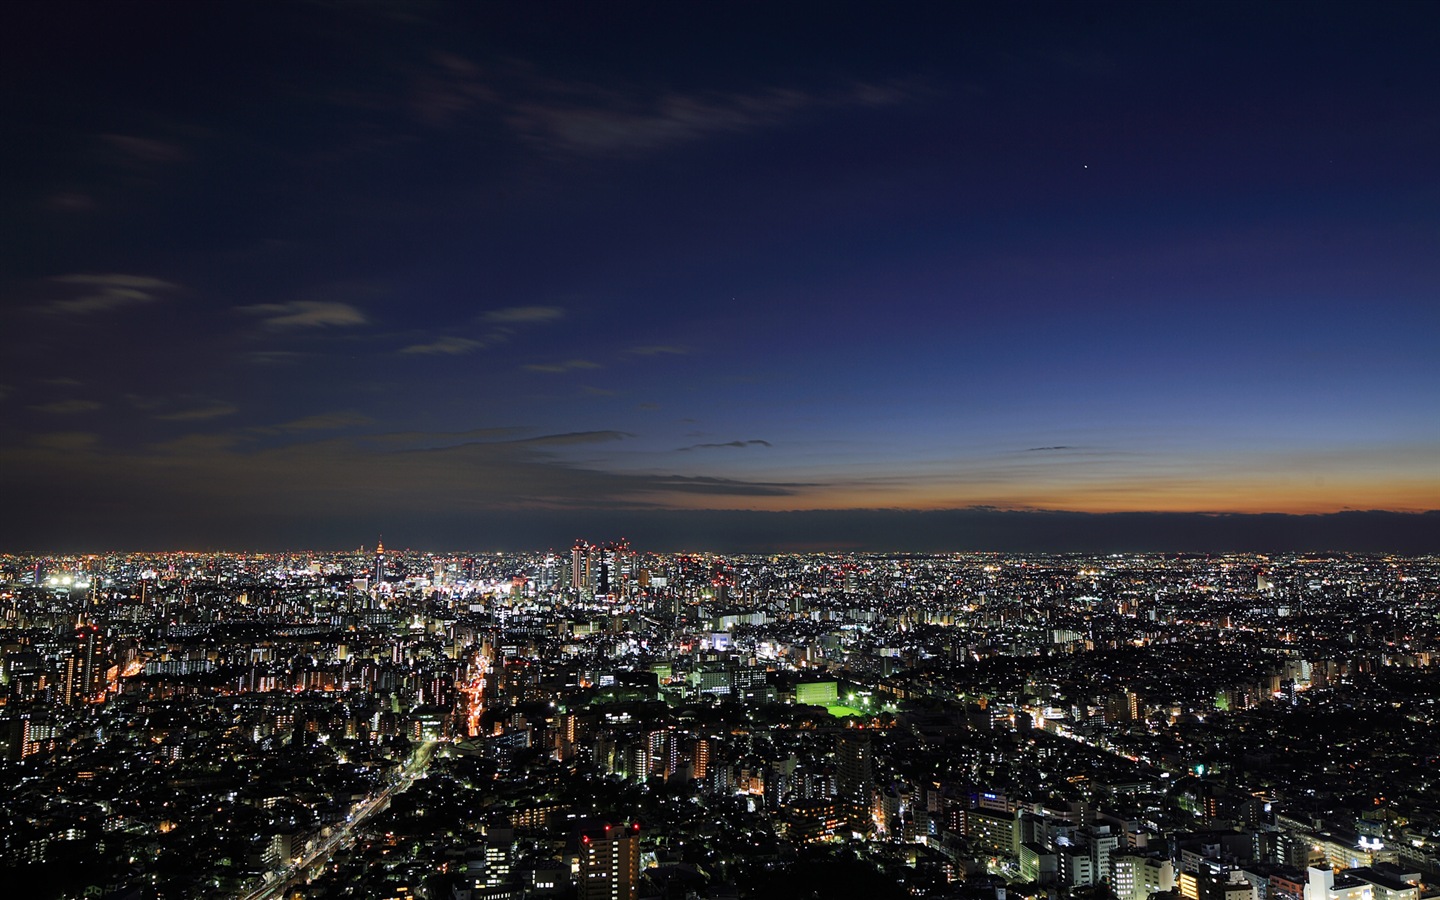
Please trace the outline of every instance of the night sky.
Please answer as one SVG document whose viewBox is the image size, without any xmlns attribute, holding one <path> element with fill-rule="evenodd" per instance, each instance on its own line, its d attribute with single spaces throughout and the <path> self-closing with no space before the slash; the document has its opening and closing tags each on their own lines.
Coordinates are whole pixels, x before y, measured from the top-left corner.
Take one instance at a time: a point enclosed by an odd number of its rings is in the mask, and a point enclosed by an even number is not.
<svg viewBox="0 0 1440 900">
<path fill-rule="evenodd" d="M 643 549 L 1439 549 L 1440 497 L 1440 3 L 468 4 L 335 2 L 7 4 L 0 11 L 0 284 L 1 550 L 341 547 L 536 548 L 626 536 Z"/>
</svg>

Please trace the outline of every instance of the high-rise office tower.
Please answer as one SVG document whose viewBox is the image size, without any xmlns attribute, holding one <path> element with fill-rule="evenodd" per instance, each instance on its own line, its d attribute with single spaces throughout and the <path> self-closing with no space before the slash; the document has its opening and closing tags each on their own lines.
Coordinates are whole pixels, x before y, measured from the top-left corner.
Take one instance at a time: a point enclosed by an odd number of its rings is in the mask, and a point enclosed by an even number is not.
<svg viewBox="0 0 1440 900">
<path fill-rule="evenodd" d="M 593 554 L 593 548 L 586 542 L 578 539 L 572 548 L 570 588 L 579 595 L 589 593 L 591 586 Z"/>
<path fill-rule="evenodd" d="M 631 549 L 627 540 L 602 545 L 599 549 L 600 578 L 604 581 L 597 589 L 597 595 L 628 596 L 637 577 L 636 555 Z"/>
</svg>

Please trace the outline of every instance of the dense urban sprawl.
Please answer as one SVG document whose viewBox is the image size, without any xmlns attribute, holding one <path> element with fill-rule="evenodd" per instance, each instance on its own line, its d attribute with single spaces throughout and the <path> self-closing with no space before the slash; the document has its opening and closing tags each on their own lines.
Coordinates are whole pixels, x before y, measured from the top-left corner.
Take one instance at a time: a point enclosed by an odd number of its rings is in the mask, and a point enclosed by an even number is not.
<svg viewBox="0 0 1440 900">
<path fill-rule="evenodd" d="M 35 897 L 406 898 L 504 900 L 511 898 L 1019 897 L 1205 900 L 1420 900 L 1440 890 L 1440 559 L 1363 556 L 1061 556 L 870 554 L 733 555 L 640 553 L 622 541 L 538 554 L 440 554 L 379 548 L 332 554 L 164 553 L 0 558 L 0 876 Z"/>
</svg>

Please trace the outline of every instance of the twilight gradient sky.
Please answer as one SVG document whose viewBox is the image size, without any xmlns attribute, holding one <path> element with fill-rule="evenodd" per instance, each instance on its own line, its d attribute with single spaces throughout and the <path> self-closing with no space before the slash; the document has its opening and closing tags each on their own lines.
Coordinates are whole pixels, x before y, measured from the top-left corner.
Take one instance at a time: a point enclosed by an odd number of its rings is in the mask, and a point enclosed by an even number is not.
<svg viewBox="0 0 1440 900">
<path fill-rule="evenodd" d="M 1440 496 L 1440 7 L 1436 4 L 473 4 L 313 2 L 7 4 L 0 12 L 0 283 L 1 549 L 346 546 L 375 542 L 460 548 L 563 545 L 578 535 L 678 546 L 1047 549 L 1343 549 L 1439 550 Z"/>
</svg>

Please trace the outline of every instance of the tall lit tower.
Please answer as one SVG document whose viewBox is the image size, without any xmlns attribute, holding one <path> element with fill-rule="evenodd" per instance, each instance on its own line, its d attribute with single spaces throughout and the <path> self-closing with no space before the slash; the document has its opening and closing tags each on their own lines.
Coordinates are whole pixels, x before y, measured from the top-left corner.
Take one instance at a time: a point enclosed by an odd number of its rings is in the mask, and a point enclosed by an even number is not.
<svg viewBox="0 0 1440 900">
<path fill-rule="evenodd" d="M 591 550 L 598 553 L 590 581 L 598 595 L 628 595 L 630 583 L 636 578 L 636 555 L 631 549 L 627 540 L 604 544 Z"/>
<path fill-rule="evenodd" d="M 874 753 L 870 735 L 866 733 L 847 731 L 840 736 L 837 749 L 837 806 L 843 807 L 851 832 L 868 833 L 872 825 L 872 806 L 874 790 Z"/>
<path fill-rule="evenodd" d="M 578 539 L 572 548 L 570 588 L 578 594 L 588 593 L 591 585 L 593 554 L 593 548 L 586 542 Z"/>
<path fill-rule="evenodd" d="M 695 740 L 693 750 L 693 776 L 696 781 L 704 782 L 709 773 L 711 744 L 708 738 L 700 737 Z"/>
<path fill-rule="evenodd" d="M 103 669 L 100 651 L 100 629 L 94 624 L 81 624 L 76 631 L 77 645 L 74 654 L 67 662 L 65 673 L 65 702 L 69 705 L 79 705 L 89 702 L 99 693 L 101 676 Z"/>
<path fill-rule="evenodd" d="M 639 863 L 639 823 L 633 823 L 628 826 L 607 824 L 603 828 L 587 829 L 581 833 L 579 861 L 580 869 L 579 900 L 636 900 L 638 893 Z"/>
<path fill-rule="evenodd" d="M 385 552 L 382 538 L 377 543 L 373 564 L 373 579 L 374 585 L 378 588 L 380 584 L 384 581 L 385 571 Z"/>
</svg>

